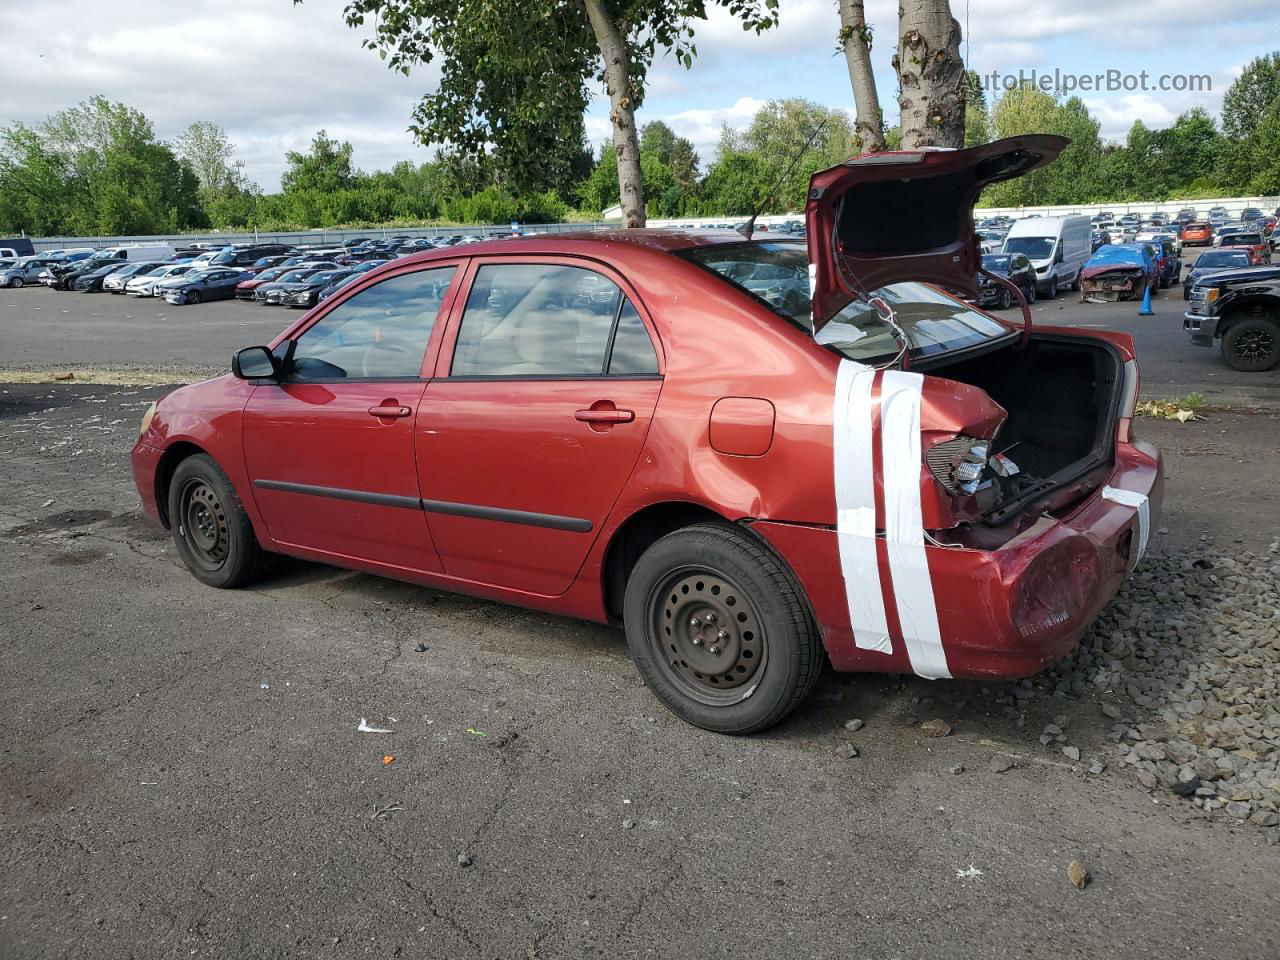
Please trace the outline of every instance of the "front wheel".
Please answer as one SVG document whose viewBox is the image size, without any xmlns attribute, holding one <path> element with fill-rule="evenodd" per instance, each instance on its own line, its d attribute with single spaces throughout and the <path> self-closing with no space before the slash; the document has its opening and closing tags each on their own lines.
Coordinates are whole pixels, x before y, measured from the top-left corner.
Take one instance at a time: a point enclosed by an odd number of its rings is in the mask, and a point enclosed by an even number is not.
<svg viewBox="0 0 1280 960">
<path fill-rule="evenodd" d="M 1246 372 L 1260 372 L 1269 370 L 1280 364 L 1280 325 L 1274 320 L 1263 317 L 1251 317 L 1236 322 L 1229 327 L 1222 338 L 1222 353 L 1227 364 L 1236 370 Z"/>
<path fill-rule="evenodd" d="M 260 547 L 249 519 L 237 494 L 226 475 L 213 459 L 202 453 L 183 460 L 175 470 L 169 489 L 168 510 L 172 535 L 180 558 L 196 578 L 208 585 L 220 588 L 238 588 L 256 578 L 265 566 L 268 556 Z"/>
<path fill-rule="evenodd" d="M 201 294 L 197 291 L 193 290 L 186 293 L 184 300 L 185 304 L 199 304 L 201 301 Z"/>
<path fill-rule="evenodd" d="M 1002 288 L 998 308 L 1002 310 L 1006 310 L 1009 309 L 1012 303 L 1012 296 L 1007 288 Z"/>
<path fill-rule="evenodd" d="M 1051 280 L 1047 291 L 1046 298 L 1047 299 L 1051 300 L 1056 298 L 1058 294 L 1058 283 L 1057 278 L 1055 275 Z"/>
<path fill-rule="evenodd" d="M 22 277 L 15 277 L 12 281 L 12 286 L 15 288 L 20 288 L 24 286 L 24 281 Z"/>
<path fill-rule="evenodd" d="M 623 604 L 628 649 L 646 684 L 671 712 L 692 724 L 720 733 L 743 734 L 762 730 L 780 721 L 804 699 L 816 681 L 824 659 L 820 637 L 797 585 L 778 559 L 763 545 L 726 524 L 700 524 L 678 530 L 656 541 L 639 559 L 628 580 Z"/>
</svg>

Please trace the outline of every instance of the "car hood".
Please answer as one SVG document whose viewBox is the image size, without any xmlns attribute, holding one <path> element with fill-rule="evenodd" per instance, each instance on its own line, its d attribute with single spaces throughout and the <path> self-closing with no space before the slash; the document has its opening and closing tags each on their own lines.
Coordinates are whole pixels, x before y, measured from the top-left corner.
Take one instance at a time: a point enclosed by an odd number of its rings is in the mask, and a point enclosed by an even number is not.
<svg viewBox="0 0 1280 960">
<path fill-rule="evenodd" d="M 1200 268 L 1191 272 L 1196 275 L 1202 277 L 1212 274 L 1215 283 L 1224 282 L 1247 281 L 1272 282 L 1280 279 L 1280 265 L 1272 267 L 1268 266 L 1234 267 L 1222 268 Z"/>
<path fill-rule="evenodd" d="M 1010 138 L 958 151 L 934 148 L 863 155 L 816 174 L 810 179 L 806 216 L 814 331 L 818 330 L 846 305 L 885 285 L 906 281 L 932 282 L 971 296 L 977 294 L 981 253 L 975 234 L 973 208 L 983 188 L 993 183 L 1015 178 L 1053 161 L 1071 141 L 1060 136 L 1035 134 Z"/>
</svg>

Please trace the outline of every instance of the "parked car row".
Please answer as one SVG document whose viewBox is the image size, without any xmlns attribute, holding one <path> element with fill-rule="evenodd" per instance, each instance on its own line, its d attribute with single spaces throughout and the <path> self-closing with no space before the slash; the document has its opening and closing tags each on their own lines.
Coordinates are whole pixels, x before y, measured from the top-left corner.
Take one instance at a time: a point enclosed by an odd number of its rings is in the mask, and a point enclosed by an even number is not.
<svg viewBox="0 0 1280 960">
<path fill-rule="evenodd" d="M 273 242 L 223 245 L 195 244 L 183 247 L 161 244 L 140 244 L 100 249 L 74 248 L 0 259 L 0 287 L 18 288 L 40 284 L 56 290 L 159 298 L 176 306 L 239 297 L 265 303 L 307 308 L 315 305 L 349 280 L 389 260 L 433 249 L 480 241 L 481 236 L 463 235 L 427 239 L 403 237 L 380 239 L 356 238 L 342 245 L 304 248 Z"/>
</svg>

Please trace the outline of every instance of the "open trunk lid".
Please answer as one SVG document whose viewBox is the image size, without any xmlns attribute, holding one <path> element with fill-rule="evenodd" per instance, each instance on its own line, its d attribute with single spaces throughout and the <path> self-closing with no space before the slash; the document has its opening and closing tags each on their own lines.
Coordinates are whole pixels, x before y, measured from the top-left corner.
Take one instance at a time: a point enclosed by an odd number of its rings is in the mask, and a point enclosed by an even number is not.
<svg viewBox="0 0 1280 960">
<path fill-rule="evenodd" d="M 807 242 L 812 282 L 813 325 L 815 333 L 850 302 L 888 284 L 909 281 L 931 282 L 976 298 L 981 254 L 974 230 L 973 207 L 983 188 L 992 183 L 1014 178 L 1052 162 L 1071 141 L 1055 135 L 1037 134 L 1009 138 L 962 150 L 935 148 L 862 155 L 812 176 L 806 207 Z"/>
</svg>

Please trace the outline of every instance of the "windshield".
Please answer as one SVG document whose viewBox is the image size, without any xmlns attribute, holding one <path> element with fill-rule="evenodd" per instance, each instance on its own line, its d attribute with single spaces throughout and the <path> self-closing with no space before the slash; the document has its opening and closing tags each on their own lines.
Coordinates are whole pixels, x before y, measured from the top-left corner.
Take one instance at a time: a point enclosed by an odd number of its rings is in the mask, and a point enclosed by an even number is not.
<svg viewBox="0 0 1280 960">
<path fill-rule="evenodd" d="M 761 299 L 806 330 L 813 331 L 806 248 L 801 243 L 767 242 L 705 246 L 688 251 L 683 255 Z M 998 340 L 1012 333 L 1010 328 L 938 289 L 921 283 L 899 283 L 874 291 L 892 307 L 911 344 L 912 357 L 922 358 Z M 888 358 L 898 353 L 899 347 L 890 328 L 885 325 L 874 308 L 859 300 L 846 305 L 814 338 L 851 359 L 864 362 Z"/>
<path fill-rule="evenodd" d="M 992 272 L 1000 272 L 1008 270 L 1010 265 L 1011 257 L 1007 255 L 989 255 L 982 258 L 982 264 L 985 269 Z"/>
<path fill-rule="evenodd" d="M 1195 263 L 1195 268 L 1219 266 L 1248 265 L 1248 255 L 1243 252 L 1225 252 L 1219 252 L 1202 254 Z"/>
<path fill-rule="evenodd" d="M 1004 246 L 1005 252 L 1023 254 L 1032 260 L 1045 260 L 1050 258 L 1053 254 L 1055 242 L 1052 237 L 1017 237 L 1006 239 Z"/>
<path fill-rule="evenodd" d="M 311 270 L 298 270 L 296 271 L 291 271 L 283 275 L 279 278 L 280 282 L 297 282 L 302 280 L 315 271 Z"/>
</svg>

